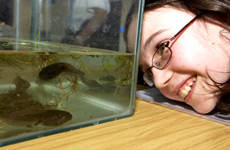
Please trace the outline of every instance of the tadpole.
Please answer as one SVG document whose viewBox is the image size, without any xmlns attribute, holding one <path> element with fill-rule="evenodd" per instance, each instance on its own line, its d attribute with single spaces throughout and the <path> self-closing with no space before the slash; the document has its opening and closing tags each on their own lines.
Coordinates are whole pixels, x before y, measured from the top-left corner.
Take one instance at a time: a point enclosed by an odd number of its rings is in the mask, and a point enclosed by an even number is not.
<svg viewBox="0 0 230 150">
<path fill-rule="evenodd" d="M 53 79 L 60 75 L 60 74 L 64 72 L 67 73 L 71 74 L 72 75 L 76 75 L 83 76 L 84 74 L 85 73 L 81 71 L 73 66 L 69 64 L 64 62 L 59 62 L 61 63 L 55 63 L 47 66 L 42 69 L 39 74 L 39 78 L 42 80 L 46 80 L 45 81 Z"/>
</svg>

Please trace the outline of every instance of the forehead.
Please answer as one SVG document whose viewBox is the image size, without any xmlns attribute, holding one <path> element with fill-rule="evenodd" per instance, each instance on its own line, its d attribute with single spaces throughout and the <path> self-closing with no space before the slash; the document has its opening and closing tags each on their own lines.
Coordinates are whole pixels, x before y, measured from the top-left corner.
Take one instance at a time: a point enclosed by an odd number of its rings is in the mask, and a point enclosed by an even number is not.
<svg viewBox="0 0 230 150">
<path fill-rule="evenodd" d="M 143 46 L 143 43 L 153 34 L 160 31 L 161 30 L 168 30 L 168 29 L 173 32 L 179 31 L 183 26 L 185 24 L 191 19 L 192 15 L 187 12 L 183 10 L 179 10 L 175 8 L 169 6 L 166 6 L 150 11 L 144 13 L 143 23 L 142 32 L 142 36 L 141 45 Z M 136 38 L 137 18 L 136 18 L 132 20 L 129 27 L 127 35 L 128 47 L 132 53 L 135 47 Z M 141 47 L 142 50 L 144 48 L 142 47 Z M 172 31 L 172 29 L 174 30 L 176 31 Z"/>
<path fill-rule="evenodd" d="M 148 34 L 152 34 L 152 32 L 156 32 L 160 30 L 164 30 L 172 28 L 180 29 L 181 25 L 182 25 L 188 22 L 190 19 L 191 14 L 183 10 L 181 10 L 168 6 L 164 6 L 164 7 L 149 11 L 144 14 L 143 25 L 143 31 L 142 38 L 144 38 L 144 39 L 150 35 Z"/>
</svg>

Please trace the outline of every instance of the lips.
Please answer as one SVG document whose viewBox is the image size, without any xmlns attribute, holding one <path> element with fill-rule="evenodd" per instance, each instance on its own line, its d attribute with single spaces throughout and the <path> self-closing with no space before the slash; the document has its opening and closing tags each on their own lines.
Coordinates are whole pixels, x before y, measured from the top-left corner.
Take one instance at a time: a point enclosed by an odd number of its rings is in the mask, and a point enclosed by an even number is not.
<svg viewBox="0 0 230 150">
<path fill-rule="evenodd" d="M 196 80 L 196 77 L 191 77 L 193 78 L 190 78 L 187 80 L 185 82 L 180 88 L 177 94 L 182 98 L 185 99 L 189 93 L 192 89 L 192 87 Z"/>
</svg>

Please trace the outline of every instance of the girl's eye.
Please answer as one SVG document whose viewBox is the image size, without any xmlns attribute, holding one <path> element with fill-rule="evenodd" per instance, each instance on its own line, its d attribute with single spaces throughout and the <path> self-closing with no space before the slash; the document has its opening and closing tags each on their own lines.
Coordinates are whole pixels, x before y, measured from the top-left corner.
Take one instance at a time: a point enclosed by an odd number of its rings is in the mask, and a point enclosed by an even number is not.
<svg viewBox="0 0 230 150">
<path fill-rule="evenodd" d="M 165 46 L 163 45 L 157 49 L 158 56 L 159 55 L 163 55 L 165 48 Z"/>
<path fill-rule="evenodd" d="M 164 41 L 160 43 L 157 45 L 157 54 L 159 55 L 163 55 L 164 51 L 166 47 L 167 46 L 168 46 L 169 41 Z"/>
<path fill-rule="evenodd" d="M 156 48 L 158 49 L 162 47 L 168 46 L 169 41 L 167 40 L 165 41 L 163 41 L 158 44 Z"/>
</svg>

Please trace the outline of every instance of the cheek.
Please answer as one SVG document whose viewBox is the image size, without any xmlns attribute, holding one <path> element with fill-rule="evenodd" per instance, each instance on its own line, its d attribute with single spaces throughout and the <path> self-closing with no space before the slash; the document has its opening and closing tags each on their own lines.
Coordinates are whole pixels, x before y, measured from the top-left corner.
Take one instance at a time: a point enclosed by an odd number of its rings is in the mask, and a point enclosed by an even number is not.
<svg viewBox="0 0 230 150">
<path fill-rule="evenodd" d="M 225 82 L 229 77 L 229 75 L 225 74 L 222 73 L 224 72 L 228 72 L 230 71 L 229 66 L 229 58 L 226 54 L 222 54 L 221 51 L 217 51 L 216 49 L 211 49 L 198 44 L 193 47 L 190 45 L 185 45 L 179 44 L 174 46 L 172 50 L 173 52 L 172 58 L 169 66 L 176 72 L 189 73 L 196 74 L 205 78 L 209 79 L 209 77 L 218 82 Z M 223 64 L 227 64 L 228 65 L 223 65 Z"/>
<path fill-rule="evenodd" d="M 197 47 L 195 46 L 191 48 L 191 46 L 183 45 L 178 43 L 178 44 L 172 47 L 172 53 L 173 51 L 172 57 L 170 62 L 170 66 L 173 67 L 174 67 L 175 71 L 184 72 L 195 72 L 204 76 L 205 74 L 206 76 L 206 69 L 209 62 L 207 60 L 208 55 L 204 55 L 205 52 L 202 52 L 202 48 L 201 47 Z"/>
</svg>

